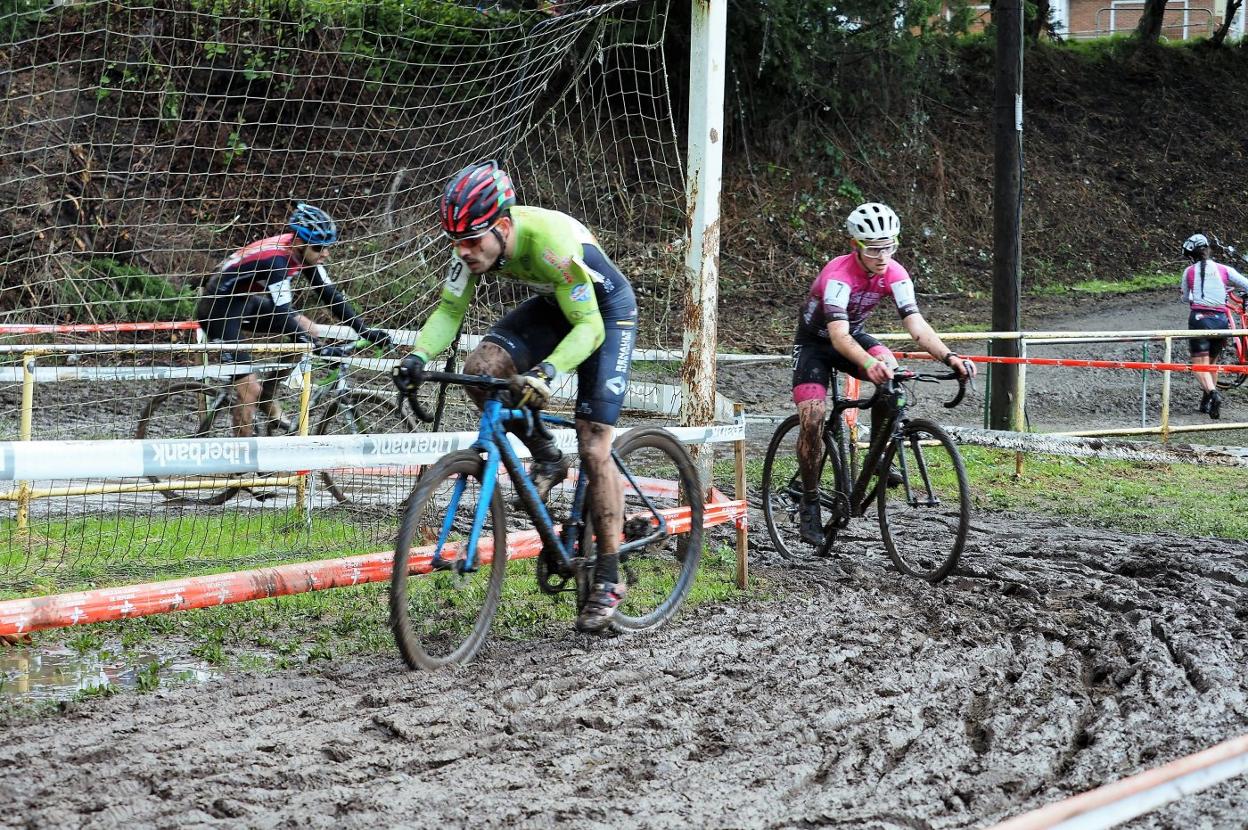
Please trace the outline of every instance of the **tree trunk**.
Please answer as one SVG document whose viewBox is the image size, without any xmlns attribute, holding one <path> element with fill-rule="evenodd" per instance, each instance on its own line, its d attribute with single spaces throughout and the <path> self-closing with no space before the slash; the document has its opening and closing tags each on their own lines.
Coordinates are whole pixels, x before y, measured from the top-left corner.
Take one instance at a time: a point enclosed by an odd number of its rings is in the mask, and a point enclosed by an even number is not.
<svg viewBox="0 0 1248 830">
<path fill-rule="evenodd" d="M 1049 21 L 1051 10 L 1050 0 L 1035 0 L 1034 7 L 1034 16 L 1026 21 L 1024 29 L 1027 39 L 1036 43 L 1044 32 L 1050 30 Z"/>
<path fill-rule="evenodd" d="M 1142 16 L 1136 31 L 1137 38 L 1146 43 L 1156 43 L 1160 36 L 1167 0 L 1145 0 Z"/>
<path fill-rule="evenodd" d="M 1233 22 L 1243 3 L 1243 0 L 1228 0 L 1224 18 L 1220 26 L 1211 38 L 1211 42 L 1216 46 L 1221 46 L 1225 39 Z"/>
</svg>

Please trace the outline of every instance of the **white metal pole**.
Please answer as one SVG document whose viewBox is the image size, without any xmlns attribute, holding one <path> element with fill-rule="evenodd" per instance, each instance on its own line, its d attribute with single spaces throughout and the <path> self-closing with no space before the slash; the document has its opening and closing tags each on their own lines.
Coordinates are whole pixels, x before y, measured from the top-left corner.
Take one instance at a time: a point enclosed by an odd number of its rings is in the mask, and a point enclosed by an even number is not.
<svg viewBox="0 0 1248 830">
<path fill-rule="evenodd" d="M 720 192 L 722 176 L 723 112 L 727 0 L 691 0 L 690 82 L 688 132 L 688 160 L 686 193 L 690 235 L 686 258 L 686 284 L 683 329 L 684 363 L 681 423 L 688 426 L 711 423 L 714 413 L 714 402 L 720 220 Z"/>
</svg>

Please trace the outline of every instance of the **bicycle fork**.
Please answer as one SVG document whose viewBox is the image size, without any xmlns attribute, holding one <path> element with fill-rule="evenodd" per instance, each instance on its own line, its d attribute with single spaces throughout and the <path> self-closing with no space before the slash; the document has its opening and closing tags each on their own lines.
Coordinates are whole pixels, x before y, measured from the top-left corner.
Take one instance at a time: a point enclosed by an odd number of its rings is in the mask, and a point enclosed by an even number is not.
<svg viewBox="0 0 1248 830">
<path fill-rule="evenodd" d="M 442 557 L 442 552 L 452 530 L 459 505 L 466 490 L 470 477 L 466 474 L 458 477 L 454 485 L 450 501 L 437 541 L 431 564 L 434 570 L 453 570 L 458 574 L 465 575 L 478 571 L 478 547 L 482 530 L 488 516 L 497 482 L 498 461 L 496 447 L 487 447 L 487 458 L 482 479 L 481 492 L 475 510 L 469 538 L 462 555 L 450 561 Z M 494 551 L 492 555 L 506 555 L 506 551 Z"/>
</svg>

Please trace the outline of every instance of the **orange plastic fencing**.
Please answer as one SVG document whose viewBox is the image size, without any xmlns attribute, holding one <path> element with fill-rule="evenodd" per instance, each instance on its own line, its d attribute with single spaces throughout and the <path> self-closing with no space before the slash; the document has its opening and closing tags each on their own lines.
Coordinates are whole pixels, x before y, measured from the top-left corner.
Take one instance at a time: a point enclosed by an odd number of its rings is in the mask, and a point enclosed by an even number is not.
<svg viewBox="0 0 1248 830">
<path fill-rule="evenodd" d="M 33 631 L 228 604 L 387 580 L 393 570 L 393 552 L 388 551 L 330 560 L 291 564 L 261 569 L 14 600 L 0 602 L 0 636 L 20 636 Z M 712 490 L 711 502 L 704 507 L 704 526 L 746 521 L 747 503 L 743 500 L 728 500 L 716 490 Z M 535 530 L 509 534 L 508 559 L 533 558 L 540 552 L 542 544 Z M 691 527 L 689 507 L 661 510 L 672 533 L 687 533 Z M 431 572 L 432 545 L 412 551 L 410 573 Z M 484 540 L 478 547 L 483 561 L 491 561 L 492 545 Z M 645 488 L 658 487 L 668 483 L 648 481 Z"/>
</svg>

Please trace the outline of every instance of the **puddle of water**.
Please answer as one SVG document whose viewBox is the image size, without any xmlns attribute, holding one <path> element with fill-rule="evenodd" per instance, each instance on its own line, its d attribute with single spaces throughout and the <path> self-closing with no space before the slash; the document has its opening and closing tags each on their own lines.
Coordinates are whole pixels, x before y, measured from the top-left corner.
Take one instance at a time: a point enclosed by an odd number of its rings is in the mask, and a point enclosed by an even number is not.
<svg viewBox="0 0 1248 830">
<path fill-rule="evenodd" d="M 155 678 L 163 685 L 175 682 L 201 682 L 221 676 L 221 671 L 200 660 L 187 657 L 162 658 L 159 654 L 133 651 L 117 654 L 105 652 L 81 654 L 67 647 L 16 647 L 0 649 L 0 698 L 33 702 L 69 699 L 79 692 L 100 687 L 112 687 L 116 690 L 139 687 L 141 682 L 150 684 Z M 150 667 L 154 663 L 160 663 L 155 671 Z"/>
</svg>

